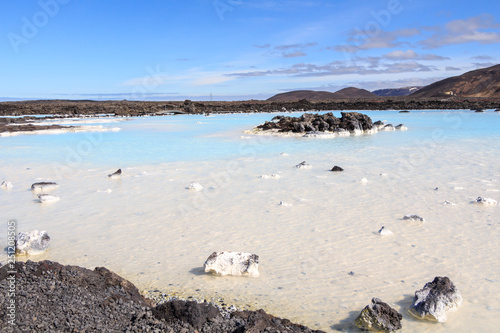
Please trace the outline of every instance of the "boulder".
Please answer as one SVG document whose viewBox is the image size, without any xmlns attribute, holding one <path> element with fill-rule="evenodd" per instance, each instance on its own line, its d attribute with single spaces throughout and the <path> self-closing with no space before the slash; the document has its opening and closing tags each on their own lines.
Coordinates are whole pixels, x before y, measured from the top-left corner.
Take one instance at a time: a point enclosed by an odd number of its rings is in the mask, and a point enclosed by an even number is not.
<svg viewBox="0 0 500 333">
<path fill-rule="evenodd" d="M 458 290 L 448 277 L 435 277 L 433 281 L 426 283 L 423 289 L 416 291 L 413 303 L 409 309 L 409 313 L 419 319 L 428 320 L 438 322 L 445 322 L 447 319 L 447 313 L 458 309 L 462 302 L 462 298 Z"/>
<path fill-rule="evenodd" d="M 333 172 L 341 172 L 345 170 L 341 167 L 339 166 L 335 166 L 330 170 Z"/>
<path fill-rule="evenodd" d="M 60 186 L 57 183 L 53 182 L 38 182 L 31 185 L 31 190 L 37 191 L 52 190 Z"/>
<path fill-rule="evenodd" d="M 409 220 L 414 221 L 425 222 L 424 218 L 423 218 L 418 215 L 405 215 L 403 218 L 403 220 Z"/>
<path fill-rule="evenodd" d="M 224 251 L 220 252 L 213 252 L 207 259 L 204 264 L 205 272 L 224 276 L 227 275 L 237 276 L 246 275 L 254 277 L 259 276 L 258 267 L 259 259 L 259 255 L 242 252 L 231 252 Z"/>
<path fill-rule="evenodd" d="M 365 307 L 355 321 L 355 325 L 362 330 L 376 332 L 392 332 L 402 328 L 401 319 L 402 319 L 402 315 L 388 305 L 377 298 L 373 298 L 371 303 Z"/>
<path fill-rule="evenodd" d="M 39 194 L 38 197 L 40 202 L 43 203 L 50 203 L 55 202 L 60 200 L 61 199 L 57 196 L 52 195 L 48 194 Z"/>
<path fill-rule="evenodd" d="M 122 171 L 123 170 L 119 169 L 118 170 L 111 174 L 108 174 L 107 178 L 115 179 L 120 177 L 122 173 Z"/>
<path fill-rule="evenodd" d="M 473 201 L 473 203 L 482 204 L 480 205 L 489 206 L 495 206 L 497 205 L 497 201 L 491 198 L 479 197 Z"/>
<path fill-rule="evenodd" d="M 50 237 L 48 235 L 46 231 L 41 231 L 35 230 L 28 232 L 21 232 L 17 235 L 15 243 L 16 243 L 16 254 L 21 255 L 34 255 L 39 254 L 45 251 L 49 246 Z"/>
</svg>

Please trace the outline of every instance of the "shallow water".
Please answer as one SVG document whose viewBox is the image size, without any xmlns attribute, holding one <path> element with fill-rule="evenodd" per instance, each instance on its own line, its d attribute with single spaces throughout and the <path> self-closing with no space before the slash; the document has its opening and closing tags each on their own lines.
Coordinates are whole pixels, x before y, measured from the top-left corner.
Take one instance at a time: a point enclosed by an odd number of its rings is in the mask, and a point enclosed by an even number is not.
<svg viewBox="0 0 500 333">
<path fill-rule="evenodd" d="M 14 186 L 11 190 L 0 190 L 0 216 L 5 232 L 0 234 L 0 245 L 6 244 L 7 220 L 17 219 L 19 231 L 47 230 L 51 238 L 51 249 L 31 260 L 47 259 L 86 267 L 105 266 L 130 280 L 142 290 L 158 289 L 203 298 L 222 297 L 227 303 L 249 308 L 263 308 L 272 314 L 327 331 L 356 331 L 351 322 L 372 297 L 379 297 L 402 313 L 404 332 L 494 332 L 500 324 L 500 301 L 497 296 L 500 292 L 500 267 L 498 260 L 500 225 L 500 207 L 483 207 L 471 203 L 478 195 L 500 200 L 500 148 L 499 113 L 490 112 L 477 114 L 467 111 L 413 111 L 408 114 L 388 112 L 365 112 L 375 120 L 386 120 L 394 125 L 405 123 L 409 131 L 383 132 L 373 135 L 325 139 L 252 136 L 241 132 L 274 117 L 269 114 L 249 114 L 136 118 L 101 125 L 121 128 L 120 132 L 72 133 L 53 135 L 31 135 L 0 138 L 0 180 L 10 180 Z M 457 285 L 464 299 L 462 307 L 444 324 L 424 323 L 413 319 L 406 313 L 414 292 L 436 276 L 448 276 Z M 253 252 L 260 256 L 260 278 L 218 277 L 202 274 L 203 261 L 214 251 L 220 250 Z M 61 186 L 50 193 L 62 197 L 59 202 L 41 205 L 29 189 L 32 182 L 56 180 Z M 424 224 L 401 220 L 405 214 L 417 214 L 425 218 Z M 194 181 L 204 185 L 203 192 L 193 193 L 184 188 Z M 115 181 L 105 176 L 122 167 L 123 175 Z M 381 236 L 376 233 L 382 225 L 393 231 L 393 235 Z M 295 169 L 295 165 L 305 160 L 312 165 L 311 169 Z M 334 173 L 329 171 L 335 164 L 344 167 L 344 173 Z M 261 179 L 266 174 L 280 174 L 280 179 Z M 443 205 L 445 199 L 456 205 Z M 279 206 L 281 200 L 292 206 Z"/>
</svg>

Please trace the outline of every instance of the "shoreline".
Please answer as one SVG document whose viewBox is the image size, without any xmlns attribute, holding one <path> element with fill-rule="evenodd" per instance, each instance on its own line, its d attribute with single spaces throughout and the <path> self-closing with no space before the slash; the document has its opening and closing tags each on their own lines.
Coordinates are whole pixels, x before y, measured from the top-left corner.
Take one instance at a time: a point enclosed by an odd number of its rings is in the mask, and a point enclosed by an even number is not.
<svg viewBox="0 0 500 333">
<path fill-rule="evenodd" d="M 213 303 L 178 299 L 174 296 L 156 302 L 142 295 L 134 284 L 104 267 L 97 267 L 93 270 L 71 265 L 64 265 L 48 260 L 37 262 L 29 260 L 16 262 L 14 270 L 5 266 L 0 267 L 0 289 L 8 291 L 11 285 L 22 285 L 24 289 L 16 288 L 15 295 L 0 292 L 0 303 L 2 307 L 0 323 L 6 332 L 41 330 L 72 331 L 133 331 L 216 332 L 280 332 L 324 333 L 324 331 L 314 330 L 302 325 L 293 323 L 286 319 L 274 317 L 262 310 L 251 311 L 238 309 L 230 305 L 218 305 Z M 12 298 L 16 301 L 13 309 L 6 306 L 12 303 Z"/>
<path fill-rule="evenodd" d="M 443 99 L 416 99 L 397 97 L 391 98 L 365 99 L 345 99 L 322 101 L 311 101 L 303 99 L 298 101 L 276 102 L 252 100 L 248 101 L 228 102 L 193 101 L 188 100 L 182 101 L 156 101 L 152 102 L 140 101 L 82 101 L 60 100 L 48 100 L 9 102 L 0 102 L 0 117 L 27 115 L 50 115 L 58 117 L 93 115 L 98 116 L 155 116 L 179 114 L 207 114 L 231 113 L 280 112 L 303 111 L 316 112 L 320 111 L 369 110 L 379 111 L 386 110 L 476 110 L 490 109 L 498 110 L 500 106 L 500 99 L 488 98 L 463 98 L 455 97 Z"/>
</svg>

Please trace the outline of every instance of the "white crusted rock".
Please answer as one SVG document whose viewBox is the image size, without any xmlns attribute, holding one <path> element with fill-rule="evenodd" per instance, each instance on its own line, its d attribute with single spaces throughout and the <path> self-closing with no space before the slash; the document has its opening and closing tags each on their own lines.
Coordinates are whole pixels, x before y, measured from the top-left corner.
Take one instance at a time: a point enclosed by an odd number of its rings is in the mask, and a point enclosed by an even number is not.
<svg viewBox="0 0 500 333">
<path fill-rule="evenodd" d="M 21 232 L 17 235 L 16 240 L 16 253 L 20 255 L 34 255 L 39 254 L 45 251 L 49 246 L 50 237 L 48 235 L 46 231 L 41 231 L 36 230 L 28 232 Z"/>
<path fill-rule="evenodd" d="M 382 226 L 382 228 L 377 232 L 381 235 L 384 236 L 393 234 L 393 232 L 386 228 L 384 227 L 386 226 Z"/>
<path fill-rule="evenodd" d="M 405 131 L 408 129 L 405 125 L 404 127 L 404 124 L 400 124 L 395 127 L 396 130 Z"/>
<path fill-rule="evenodd" d="M 286 206 L 284 207 L 288 206 L 292 206 L 292 204 L 284 202 L 285 201 L 280 201 L 279 205 L 282 206 Z"/>
<path fill-rule="evenodd" d="M 223 251 L 221 252 L 213 252 L 204 263 L 205 272 L 224 276 L 227 275 L 237 276 L 246 275 L 253 277 L 258 277 L 259 275 L 258 269 L 259 255 L 242 252 L 233 252 Z"/>
<path fill-rule="evenodd" d="M 194 183 L 190 183 L 186 189 L 189 190 L 196 192 L 203 190 L 203 186 L 200 184 L 196 182 L 192 182 Z"/>
<path fill-rule="evenodd" d="M 472 202 L 486 206 L 495 206 L 497 205 L 497 201 L 491 198 L 479 197 L 474 201 Z"/>
<path fill-rule="evenodd" d="M 38 197 L 40 202 L 43 203 L 52 203 L 60 200 L 61 199 L 57 196 L 52 195 L 48 194 L 39 194 Z"/>
<path fill-rule="evenodd" d="M 9 181 L 2 181 L 2 184 L 1 182 L 0 188 L 5 189 L 9 189 L 13 187 L 12 183 Z"/>
<path fill-rule="evenodd" d="M 460 293 L 458 290 L 448 277 L 435 277 L 433 281 L 425 284 L 424 288 L 415 292 L 413 303 L 409 309 L 409 313 L 419 319 L 428 320 L 438 322 L 445 322 L 447 319 L 447 313 L 450 311 L 456 311 L 462 303 L 462 298 Z"/>
</svg>

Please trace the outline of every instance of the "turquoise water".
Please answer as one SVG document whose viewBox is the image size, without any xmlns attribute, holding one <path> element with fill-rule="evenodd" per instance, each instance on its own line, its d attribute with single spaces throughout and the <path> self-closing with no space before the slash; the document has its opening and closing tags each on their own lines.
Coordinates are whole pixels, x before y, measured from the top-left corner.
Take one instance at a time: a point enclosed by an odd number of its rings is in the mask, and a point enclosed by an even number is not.
<svg viewBox="0 0 500 333">
<path fill-rule="evenodd" d="M 257 149 L 260 156 L 271 156 L 282 151 L 294 153 L 302 151 L 320 154 L 326 150 L 332 150 L 341 153 L 355 151 L 362 148 L 372 146 L 390 149 L 392 145 L 405 146 L 417 145 L 428 139 L 436 143 L 473 138 L 483 138 L 496 141 L 500 136 L 500 116 L 498 112 L 475 113 L 468 111 L 413 111 L 408 114 L 402 114 L 395 111 L 366 111 L 373 121 L 382 120 L 395 125 L 403 123 L 410 129 L 403 134 L 395 135 L 390 132 L 383 132 L 373 135 L 327 139 L 310 139 L 269 137 L 257 139 L 254 137 L 242 139 L 243 131 L 269 120 L 277 114 L 241 114 L 215 115 L 208 117 L 195 115 L 191 116 L 184 115 L 159 117 L 130 118 L 125 121 L 116 123 L 103 123 L 104 128 L 118 127 L 122 130 L 115 132 L 84 132 L 47 135 L 23 135 L 0 138 L 0 155 L 3 163 L 24 165 L 44 163 L 48 161 L 59 163 L 77 163 L 83 167 L 133 166 L 184 161 L 201 161 L 239 157 L 250 154 Z M 340 118 L 340 112 L 333 113 Z M 299 116 L 301 112 L 289 115 Z"/>
</svg>

